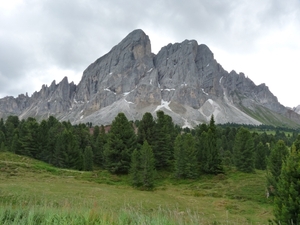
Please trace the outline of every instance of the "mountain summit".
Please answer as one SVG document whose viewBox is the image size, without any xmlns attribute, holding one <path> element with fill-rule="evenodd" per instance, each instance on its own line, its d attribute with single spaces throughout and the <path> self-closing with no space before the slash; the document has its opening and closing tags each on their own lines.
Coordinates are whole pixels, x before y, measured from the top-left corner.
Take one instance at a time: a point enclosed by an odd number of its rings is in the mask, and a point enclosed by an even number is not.
<svg viewBox="0 0 300 225">
<path fill-rule="evenodd" d="M 0 117 L 6 117 L 10 115 L 18 115 L 20 119 L 34 117 L 39 120 L 46 119 L 51 115 L 61 120 L 69 120 L 72 124 L 91 122 L 95 125 L 109 124 L 119 112 L 124 112 L 129 120 L 141 119 L 145 112 L 151 112 L 154 116 L 158 110 L 162 110 L 173 118 L 174 122 L 182 126 L 192 127 L 204 122 L 208 122 L 211 116 L 214 115 L 216 123 L 263 124 L 270 124 L 279 126 L 300 127 L 300 115 L 280 104 L 265 84 L 256 85 L 242 73 L 238 74 L 234 71 L 228 72 L 214 59 L 214 55 L 206 45 L 198 43 L 194 40 L 186 40 L 181 43 L 170 44 L 162 48 L 156 55 L 151 52 L 151 46 L 149 38 L 142 30 L 134 30 L 106 54 L 98 59 L 85 70 L 79 84 L 69 83 L 66 76 L 58 85 L 54 80 L 50 86 L 43 85 L 40 91 L 35 93 L 30 97 L 26 95 L 20 95 L 16 98 L 8 97 L 0 99 Z"/>
</svg>

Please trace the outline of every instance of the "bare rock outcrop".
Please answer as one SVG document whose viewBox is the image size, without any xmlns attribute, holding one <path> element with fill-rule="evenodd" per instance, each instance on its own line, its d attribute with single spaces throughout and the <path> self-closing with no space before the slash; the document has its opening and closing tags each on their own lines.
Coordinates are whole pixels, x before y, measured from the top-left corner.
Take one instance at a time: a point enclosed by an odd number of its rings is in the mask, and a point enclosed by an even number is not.
<svg viewBox="0 0 300 225">
<path fill-rule="evenodd" d="M 78 85 L 68 82 L 67 76 L 57 84 L 54 80 L 50 86 L 43 85 L 40 91 L 35 93 L 30 97 L 26 95 L 20 95 L 16 98 L 8 97 L 0 99 L 0 117 L 4 118 L 10 115 L 16 115 L 22 118 L 34 117 L 40 120 L 45 119 L 52 115 L 61 120 L 68 120 L 75 124 L 89 122 L 96 124 L 109 124 L 119 112 L 123 111 L 130 120 L 141 119 L 145 112 L 151 112 L 154 116 L 158 110 L 162 110 L 171 116 L 176 123 L 182 126 L 194 126 L 200 123 L 209 121 L 210 117 L 214 115 L 216 122 L 221 123 L 259 124 L 263 123 L 270 124 L 275 123 L 284 126 L 300 126 L 300 116 L 297 109 L 292 110 L 281 105 L 265 84 L 256 85 L 242 73 L 238 74 L 234 71 L 228 72 L 216 61 L 212 52 L 205 44 L 199 44 L 194 40 L 186 40 L 181 43 L 170 44 L 162 48 L 156 55 L 151 52 L 151 44 L 148 36 L 141 30 L 134 30 L 106 54 L 95 61 L 83 73 L 82 78 Z"/>
</svg>

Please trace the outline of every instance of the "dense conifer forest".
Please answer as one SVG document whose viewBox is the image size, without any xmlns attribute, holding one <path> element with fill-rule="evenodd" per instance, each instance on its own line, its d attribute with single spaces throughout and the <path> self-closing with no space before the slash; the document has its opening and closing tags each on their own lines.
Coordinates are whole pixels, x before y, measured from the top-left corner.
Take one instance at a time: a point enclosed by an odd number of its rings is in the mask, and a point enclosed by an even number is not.
<svg viewBox="0 0 300 225">
<path fill-rule="evenodd" d="M 160 171 L 166 171 L 171 174 L 174 179 L 197 179 L 206 174 L 216 175 L 225 173 L 229 167 L 245 173 L 253 173 L 257 170 L 266 170 L 266 188 L 268 196 L 274 197 L 274 214 L 277 221 L 285 221 L 300 222 L 299 218 L 293 215 L 299 214 L 299 163 L 300 137 L 297 130 L 267 126 L 253 126 L 230 124 L 216 125 L 212 115 L 209 124 L 201 124 L 194 129 L 185 128 L 183 129 L 173 123 L 172 118 L 162 111 L 158 111 L 155 118 L 149 113 L 145 113 L 141 121 L 129 121 L 123 113 L 119 113 L 110 126 L 94 126 L 90 123 L 73 125 L 69 122 L 61 122 L 52 116 L 40 122 L 33 118 L 20 121 L 17 116 L 9 116 L 6 120 L 0 119 L 0 150 L 31 157 L 48 163 L 57 167 L 77 170 L 90 171 L 97 169 L 106 170 L 115 175 L 129 174 L 131 186 L 144 190 L 152 190 L 155 185 L 155 174 Z M 289 197 L 293 195 L 293 201 Z"/>
</svg>

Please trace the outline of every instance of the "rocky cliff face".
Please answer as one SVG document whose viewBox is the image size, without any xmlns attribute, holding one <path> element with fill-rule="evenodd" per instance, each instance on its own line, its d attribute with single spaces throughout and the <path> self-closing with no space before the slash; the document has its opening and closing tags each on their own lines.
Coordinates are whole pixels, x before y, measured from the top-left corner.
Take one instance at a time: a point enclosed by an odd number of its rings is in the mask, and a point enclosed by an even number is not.
<svg viewBox="0 0 300 225">
<path fill-rule="evenodd" d="M 298 114 L 300 114 L 300 105 L 298 105 L 298 106 L 293 108 L 293 111 L 297 113 Z"/>
<path fill-rule="evenodd" d="M 9 115 L 17 115 L 21 118 L 34 117 L 40 119 L 45 119 L 52 115 L 61 120 L 69 120 L 73 123 L 109 124 L 119 112 L 123 111 L 130 120 L 140 119 L 145 112 L 150 112 L 155 115 L 157 110 L 162 110 L 171 116 L 176 123 L 185 126 L 194 126 L 200 123 L 208 121 L 213 113 L 217 123 L 228 123 L 257 124 L 266 123 L 270 124 L 275 121 L 282 125 L 300 124 L 300 115 L 288 109 L 281 105 L 265 84 L 256 86 L 252 81 L 243 74 L 238 74 L 234 71 L 228 72 L 214 59 L 214 55 L 206 45 L 200 45 L 194 40 L 186 40 L 181 43 L 170 44 L 162 48 L 156 56 L 151 51 L 151 45 L 148 36 L 141 30 L 134 30 L 108 53 L 95 61 L 84 71 L 80 84 L 68 83 L 66 76 L 58 85 L 54 80 L 49 87 L 44 84 L 40 91 L 34 93 L 30 98 L 26 95 L 20 95 L 16 98 L 10 97 L 0 99 L 0 118 Z"/>
</svg>

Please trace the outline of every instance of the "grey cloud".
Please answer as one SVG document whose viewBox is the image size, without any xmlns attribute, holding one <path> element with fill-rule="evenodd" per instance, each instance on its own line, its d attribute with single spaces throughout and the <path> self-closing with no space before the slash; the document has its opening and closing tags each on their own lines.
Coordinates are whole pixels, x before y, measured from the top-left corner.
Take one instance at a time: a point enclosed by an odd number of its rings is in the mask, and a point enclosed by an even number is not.
<svg viewBox="0 0 300 225">
<path fill-rule="evenodd" d="M 179 43 L 185 39 L 195 39 L 200 43 L 215 46 L 229 52 L 252 52 L 257 41 L 272 29 L 279 29 L 292 21 L 299 25 L 299 1 L 292 0 L 288 3 L 278 0 L 254 1 L 206 0 L 189 0 L 185 1 L 161 0 L 148 1 L 144 0 L 110 0 L 68 0 L 54 1 L 50 0 L 40 1 L 28 0 L 18 7 L 14 14 L 8 16 L 0 15 L 0 29 L 2 33 L 0 37 L 0 95 L 3 93 L 16 95 L 24 92 L 24 87 L 13 87 L 16 79 L 18 82 L 33 70 L 42 70 L 55 66 L 62 69 L 70 69 L 82 72 L 88 65 L 107 52 L 131 31 L 137 28 L 154 30 L 158 34 L 167 34 Z M 26 84 L 27 89 L 31 84 Z"/>
</svg>

